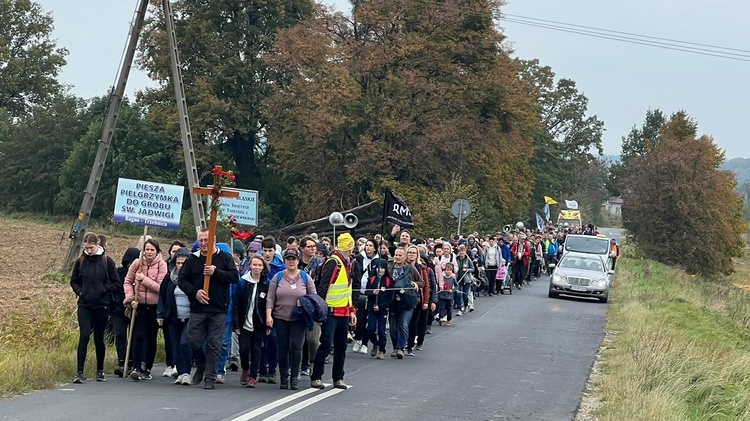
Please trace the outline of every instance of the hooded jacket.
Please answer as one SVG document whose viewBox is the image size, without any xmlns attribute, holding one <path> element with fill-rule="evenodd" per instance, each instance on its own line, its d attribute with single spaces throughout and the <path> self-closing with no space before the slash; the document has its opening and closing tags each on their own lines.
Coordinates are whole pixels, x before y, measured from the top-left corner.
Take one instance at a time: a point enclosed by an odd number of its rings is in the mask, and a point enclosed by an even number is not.
<svg viewBox="0 0 750 421">
<path fill-rule="evenodd" d="M 91 255 L 84 253 L 75 261 L 70 282 L 71 287 L 78 298 L 78 304 L 93 308 L 105 308 L 110 304 L 111 294 L 117 291 L 121 284 L 116 268 L 115 262 L 110 258 L 104 254 L 104 249 L 100 246 L 97 251 Z"/>
<path fill-rule="evenodd" d="M 125 307 L 123 304 L 125 297 L 124 287 L 121 281 L 120 284 L 116 291 L 112 292 L 112 300 L 110 310 L 111 315 L 113 315 L 125 317 Z M 117 268 L 117 273 L 120 281 L 124 280 L 128 272 L 128 270 L 133 261 L 137 260 L 140 255 L 140 251 L 136 248 L 128 248 L 125 252 L 121 260 L 122 266 Z"/>
<path fill-rule="evenodd" d="M 176 264 L 163 279 L 160 286 L 159 299 L 157 307 L 157 319 L 161 319 L 166 321 L 169 323 L 174 323 L 178 321 L 178 315 L 177 306 L 174 293 L 177 285 L 178 274 Z M 183 247 L 178 250 L 171 261 L 176 261 L 177 256 L 189 256 L 190 254 L 189 250 Z"/>
<path fill-rule="evenodd" d="M 365 293 L 367 297 L 367 309 L 373 312 L 376 305 L 379 307 L 379 311 L 386 311 L 390 306 L 394 299 L 394 291 L 388 289 L 393 288 L 394 283 L 392 278 L 388 271 L 386 259 L 374 259 L 371 263 L 369 273 L 373 274 L 367 281 Z M 386 274 L 378 279 L 377 273 L 379 265 L 386 268 Z M 373 290 L 385 288 L 385 291 L 381 291 L 376 295 Z"/>
<path fill-rule="evenodd" d="M 166 263 L 163 259 L 161 253 L 158 253 L 151 262 L 147 266 L 144 279 L 140 282 L 140 287 L 138 291 L 138 303 L 148 305 L 158 305 L 160 286 L 162 281 L 168 273 Z M 134 287 L 136 280 L 136 274 L 141 267 L 143 260 L 137 259 L 130 266 L 124 281 L 124 289 L 126 297 L 130 297 L 135 294 Z"/>
<path fill-rule="evenodd" d="M 231 322 L 232 320 L 233 330 L 242 330 L 247 318 L 249 303 L 252 298 L 255 302 L 253 314 L 253 325 L 254 331 L 261 331 L 265 332 L 266 324 L 266 292 L 268 287 L 266 279 L 261 279 L 255 289 L 253 283 L 240 278 L 234 292 Z M 256 294 L 251 297 L 254 289 Z"/>
</svg>

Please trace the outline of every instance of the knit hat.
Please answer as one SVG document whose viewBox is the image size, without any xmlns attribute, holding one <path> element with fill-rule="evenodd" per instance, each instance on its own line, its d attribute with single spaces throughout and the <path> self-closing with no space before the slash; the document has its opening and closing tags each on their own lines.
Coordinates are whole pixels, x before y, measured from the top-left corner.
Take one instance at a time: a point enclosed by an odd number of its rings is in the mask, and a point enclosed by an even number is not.
<svg viewBox="0 0 750 421">
<path fill-rule="evenodd" d="M 347 233 L 342 233 L 344 234 L 339 235 L 337 242 L 337 248 L 341 251 L 350 251 L 354 249 L 355 242 L 351 234 Z"/>
<path fill-rule="evenodd" d="M 243 241 L 237 240 L 239 239 L 234 239 L 233 242 L 233 247 L 234 253 L 238 253 L 243 256 L 245 255 L 245 248 L 242 242 Z"/>
<path fill-rule="evenodd" d="M 324 255 L 328 256 L 328 251 L 324 243 L 317 243 L 316 245 L 317 251 L 322 252 Z"/>
<path fill-rule="evenodd" d="M 257 253 L 261 251 L 262 250 L 262 246 L 260 241 L 253 241 L 248 244 L 248 249 L 250 252 Z"/>
</svg>

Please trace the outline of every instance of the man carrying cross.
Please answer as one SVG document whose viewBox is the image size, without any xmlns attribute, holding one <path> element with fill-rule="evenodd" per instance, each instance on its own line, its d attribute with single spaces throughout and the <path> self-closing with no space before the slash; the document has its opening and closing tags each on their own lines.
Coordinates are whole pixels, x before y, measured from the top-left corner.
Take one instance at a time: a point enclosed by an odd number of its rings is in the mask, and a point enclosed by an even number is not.
<svg viewBox="0 0 750 421">
<path fill-rule="evenodd" d="M 201 230 L 198 236 L 199 250 L 186 260 L 179 275 L 178 286 L 189 297 L 191 310 L 187 329 L 187 337 L 191 351 L 197 367 L 193 379 L 193 384 L 198 385 L 205 378 L 204 389 L 214 389 L 219 359 L 222 346 L 222 335 L 229 303 L 230 284 L 237 284 L 239 277 L 238 271 L 231 254 L 222 251 L 217 247 L 210 251 L 212 256 L 210 265 L 205 265 L 209 254 L 209 230 Z M 210 288 L 204 288 L 204 276 L 208 276 Z M 205 341 L 206 352 L 202 349 Z M 216 241 L 214 236 L 212 243 Z"/>
</svg>

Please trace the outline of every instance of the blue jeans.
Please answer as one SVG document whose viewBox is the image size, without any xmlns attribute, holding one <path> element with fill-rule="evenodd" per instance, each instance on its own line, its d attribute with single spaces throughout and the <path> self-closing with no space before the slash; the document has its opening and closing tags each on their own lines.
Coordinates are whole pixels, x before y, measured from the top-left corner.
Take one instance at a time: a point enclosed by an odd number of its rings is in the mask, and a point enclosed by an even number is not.
<svg viewBox="0 0 750 421">
<path fill-rule="evenodd" d="M 225 323 L 222 336 L 222 348 L 218 364 L 218 374 L 222 376 L 226 374 L 226 365 L 229 355 L 231 349 L 232 339 L 232 323 Z"/>
<path fill-rule="evenodd" d="M 387 340 L 386 333 L 386 322 L 387 314 L 386 310 L 381 310 L 377 311 L 370 310 L 367 317 L 366 328 L 370 341 L 373 343 L 373 346 L 377 345 L 380 351 L 385 352 Z"/>
<path fill-rule="evenodd" d="M 461 286 L 462 293 L 458 296 L 463 300 L 463 307 L 469 307 L 469 294 L 471 290 L 471 283 L 467 283 Z"/>
<path fill-rule="evenodd" d="M 263 345 L 263 349 L 261 353 L 260 375 L 275 375 L 278 362 L 278 351 L 277 338 L 275 329 L 272 329 L 270 334 L 265 336 Z"/>
<path fill-rule="evenodd" d="M 407 310 L 397 310 L 390 313 L 390 331 L 391 339 L 393 344 L 394 350 L 404 350 L 407 342 L 409 330 L 409 326 L 413 311 L 413 309 Z"/>
<path fill-rule="evenodd" d="M 189 374 L 191 370 L 191 354 L 189 344 L 187 338 L 187 329 L 188 321 L 181 322 L 180 320 L 170 323 L 167 330 L 169 334 L 172 347 L 172 360 L 176 366 L 178 375 Z"/>
</svg>

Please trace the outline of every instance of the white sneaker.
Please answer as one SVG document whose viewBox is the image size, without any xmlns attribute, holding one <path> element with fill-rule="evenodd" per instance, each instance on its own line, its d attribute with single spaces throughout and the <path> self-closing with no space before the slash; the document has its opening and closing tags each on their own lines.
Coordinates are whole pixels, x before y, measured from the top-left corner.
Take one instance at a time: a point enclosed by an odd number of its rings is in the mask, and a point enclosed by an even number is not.
<svg viewBox="0 0 750 421">
<path fill-rule="evenodd" d="M 461 310 L 459 310 L 456 315 L 457 316 L 462 316 L 462 314 L 463 314 Z"/>
<path fill-rule="evenodd" d="M 175 385 L 181 385 L 183 381 L 185 374 L 181 375 L 180 374 L 174 382 Z"/>
<path fill-rule="evenodd" d="M 368 347 L 364 345 L 363 344 L 358 352 L 358 353 L 363 354 L 367 354 L 368 352 Z"/>
<path fill-rule="evenodd" d="M 362 341 L 355 341 L 353 347 L 353 352 L 355 353 L 359 353 L 362 347 Z"/>
<path fill-rule="evenodd" d="M 181 384 L 189 386 L 192 385 L 192 376 L 188 373 L 182 375 L 182 380 Z"/>
<path fill-rule="evenodd" d="M 176 372 L 176 370 L 174 366 L 167 366 L 162 375 L 164 377 L 172 377 Z"/>
</svg>

